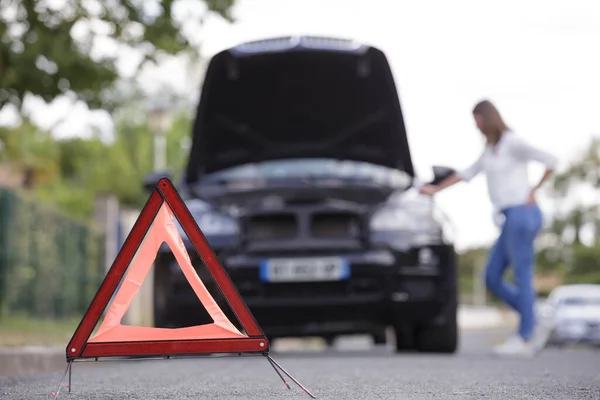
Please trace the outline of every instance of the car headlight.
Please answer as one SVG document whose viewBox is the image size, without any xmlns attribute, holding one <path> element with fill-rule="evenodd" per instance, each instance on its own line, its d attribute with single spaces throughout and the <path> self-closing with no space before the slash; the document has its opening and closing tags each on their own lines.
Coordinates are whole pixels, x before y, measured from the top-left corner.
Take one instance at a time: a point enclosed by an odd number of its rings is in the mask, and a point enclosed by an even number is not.
<svg viewBox="0 0 600 400">
<path fill-rule="evenodd" d="M 216 235 L 237 235 L 239 232 L 239 226 L 236 219 L 228 215 L 211 210 L 206 203 L 198 202 L 191 202 L 186 205 L 200 229 L 205 236 Z M 180 223 L 176 220 L 176 224 L 179 234 L 183 237 L 187 237 Z"/>
<path fill-rule="evenodd" d="M 377 211 L 372 217 L 370 221 L 370 230 L 375 232 L 398 231 L 418 231 L 439 232 L 441 229 L 441 225 L 436 219 L 434 215 L 429 209 L 425 210 L 419 207 L 393 208 L 383 208 Z"/>
<path fill-rule="evenodd" d="M 454 228 L 451 222 L 438 206 L 433 201 L 430 197 L 422 195 L 415 189 L 411 188 L 404 192 L 394 193 L 388 200 L 387 204 L 372 216 L 370 222 L 370 231 L 376 235 L 394 236 L 398 240 L 396 233 L 404 233 L 409 235 L 413 245 L 427 244 L 440 242 L 449 243 L 454 242 Z"/>
</svg>

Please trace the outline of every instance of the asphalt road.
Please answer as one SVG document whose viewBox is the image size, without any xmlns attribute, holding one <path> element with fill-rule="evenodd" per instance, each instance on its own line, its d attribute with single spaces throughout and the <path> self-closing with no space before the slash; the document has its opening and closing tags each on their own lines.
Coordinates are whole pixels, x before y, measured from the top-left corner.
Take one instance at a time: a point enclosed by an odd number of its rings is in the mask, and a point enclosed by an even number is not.
<svg viewBox="0 0 600 400">
<path fill-rule="evenodd" d="M 456 356 L 447 356 L 411 354 L 396 356 L 387 347 L 373 347 L 366 339 L 356 338 L 342 339 L 333 349 L 299 348 L 293 344 L 277 343 L 273 357 L 313 393 L 319 399 L 503 399 L 600 399 L 600 351 L 582 348 L 547 349 L 534 359 L 496 359 L 488 354 L 489 346 L 503 338 L 502 334 L 470 332 L 463 334 L 461 350 Z M 242 358 L 216 358 L 86 363 L 75 364 L 73 368 L 73 392 L 69 394 L 63 384 L 59 399 L 178 399 L 237 399 L 311 399 L 292 383 L 292 390 L 287 390 L 267 361 L 261 356 Z M 62 372 L 0 381 L 0 398 L 14 400 L 23 399 L 50 398 L 50 392 L 55 391 Z"/>
</svg>

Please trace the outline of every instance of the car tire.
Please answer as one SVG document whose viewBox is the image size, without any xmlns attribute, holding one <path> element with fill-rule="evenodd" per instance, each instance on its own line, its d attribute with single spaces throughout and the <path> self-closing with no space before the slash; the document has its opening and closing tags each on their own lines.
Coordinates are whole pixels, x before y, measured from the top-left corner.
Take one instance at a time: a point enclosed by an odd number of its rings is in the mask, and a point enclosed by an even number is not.
<svg viewBox="0 0 600 400">
<path fill-rule="evenodd" d="M 169 301 L 169 289 L 168 274 L 165 266 L 163 266 L 157 263 L 155 266 L 155 272 L 153 282 L 153 311 L 154 325 L 155 327 L 166 328 L 172 327 L 173 323 L 169 319 L 168 315 Z"/>
<path fill-rule="evenodd" d="M 387 338 L 385 332 L 381 333 L 380 334 L 379 332 L 372 335 L 372 338 L 374 345 L 378 346 L 385 345 L 387 342 Z"/>
<path fill-rule="evenodd" d="M 420 352 L 435 353 L 442 353 L 451 354 L 456 352 L 458 347 L 458 335 L 459 337 L 457 318 L 457 306 L 456 301 L 452 301 L 444 311 L 440 322 L 435 322 L 425 326 L 418 327 L 416 334 L 416 347 Z"/>
<path fill-rule="evenodd" d="M 394 330 L 395 330 L 395 345 L 396 353 L 400 353 L 412 351 L 416 349 L 414 332 L 414 328 L 409 326 L 396 326 Z"/>
<path fill-rule="evenodd" d="M 445 324 L 447 325 L 440 326 L 421 328 L 417 337 L 417 347 L 420 352 L 439 353 L 446 353 L 451 354 L 456 352 L 458 345 L 458 336 L 457 327 L 453 326 L 450 324 Z"/>
</svg>

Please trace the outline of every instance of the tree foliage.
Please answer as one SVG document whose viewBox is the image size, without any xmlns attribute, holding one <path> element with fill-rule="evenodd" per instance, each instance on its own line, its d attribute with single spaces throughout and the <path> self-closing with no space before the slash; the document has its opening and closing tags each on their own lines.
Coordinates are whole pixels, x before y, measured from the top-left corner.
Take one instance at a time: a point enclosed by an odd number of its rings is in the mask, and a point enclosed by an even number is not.
<svg viewBox="0 0 600 400">
<path fill-rule="evenodd" d="M 600 138 L 593 138 L 588 145 L 569 165 L 565 170 L 555 176 L 547 189 L 547 193 L 553 200 L 558 209 L 552 216 L 548 227 L 544 233 L 546 239 L 546 247 L 537 255 L 541 265 L 557 270 L 563 269 L 578 274 L 573 268 L 578 259 L 582 259 L 586 247 L 600 247 L 600 208 L 598 202 L 600 195 Z M 584 243 L 585 232 L 592 233 L 593 238 L 591 242 Z M 583 262 L 587 265 L 587 261 Z"/>
<path fill-rule="evenodd" d="M 186 50 L 196 51 L 182 32 L 182 19 L 175 16 L 174 11 L 179 0 L 65 0 L 60 1 L 40 0 L 0 0 L 0 87 L 0 109 L 7 104 L 12 104 L 20 109 L 27 94 L 37 95 L 49 102 L 61 95 L 69 93 L 86 102 L 90 108 L 111 108 L 110 99 L 106 95 L 118 77 L 116 52 L 101 54 L 98 50 L 103 43 L 106 48 L 126 49 L 140 54 L 143 61 L 151 61 L 161 54 L 174 55 Z M 235 0 L 196 0 L 198 8 L 204 6 L 207 10 L 231 21 L 230 10 Z"/>
<path fill-rule="evenodd" d="M 0 162 L 10 163 L 22 170 L 32 171 L 32 188 L 42 201 L 54 203 L 66 212 L 74 216 L 88 218 L 92 216 L 95 196 L 99 193 L 108 193 L 116 195 L 124 206 L 141 207 L 148 197 L 142 186 L 143 177 L 152 170 L 153 151 L 153 135 L 144 121 L 132 123 L 124 119 L 118 121 L 114 140 L 108 143 L 96 138 L 89 139 L 73 138 L 60 141 L 26 121 L 16 129 L 0 128 L 0 139 L 4 144 L 4 150 L 0 152 Z M 180 114 L 175 119 L 173 127 L 167 135 L 167 154 L 168 168 L 176 174 L 180 173 L 187 155 L 187 149 L 183 145 L 186 138 L 190 136 L 191 120 L 186 114 Z"/>
</svg>

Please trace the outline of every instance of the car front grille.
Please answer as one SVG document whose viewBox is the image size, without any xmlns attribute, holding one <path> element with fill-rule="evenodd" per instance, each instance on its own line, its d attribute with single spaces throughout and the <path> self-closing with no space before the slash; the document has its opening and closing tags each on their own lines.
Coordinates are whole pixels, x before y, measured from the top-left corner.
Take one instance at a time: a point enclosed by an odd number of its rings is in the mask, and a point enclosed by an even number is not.
<svg viewBox="0 0 600 400">
<path fill-rule="evenodd" d="M 295 237 L 298 232 L 298 222 L 294 214 L 275 214 L 273 215 L 259 215 L 250 217 L 246 223 L 246 231 L 248 236 L 251 241 L 266 240 L 287 239 Z"/>
<path fill-rule="evenodd" d="M 361 228 L 359 215 L 355 213 L 335 211 L 317 211 L 313 213 L 268 213 L 248 216 L 243 222 L 244 229 L 249 243 L 271 241 L 277 241 L 293 239 L 356 239 L 360 237 Z M 306 224 L 300 223 L 306 220 Z"/>
<path fill-rule="evenodd" d="M 348 213 L 318 213 L 313 216 L 311 223 L 311 236 L 318 238 L 345 238 L 350 237 L 354 238 L 359 236 L 360 232 L 360 228 L 358 216 L 356 214 Z"/>
</svg>

